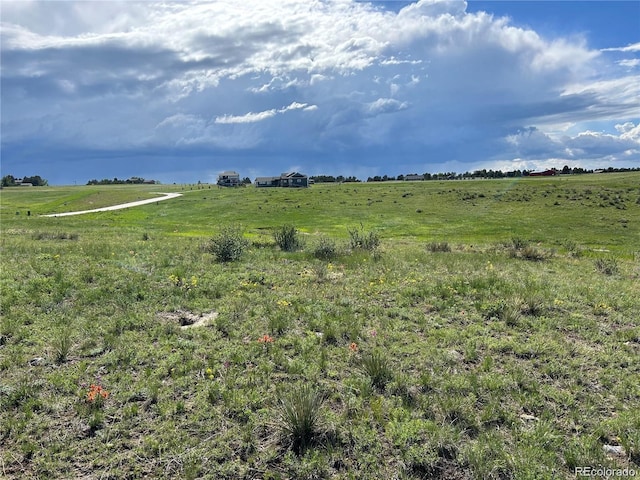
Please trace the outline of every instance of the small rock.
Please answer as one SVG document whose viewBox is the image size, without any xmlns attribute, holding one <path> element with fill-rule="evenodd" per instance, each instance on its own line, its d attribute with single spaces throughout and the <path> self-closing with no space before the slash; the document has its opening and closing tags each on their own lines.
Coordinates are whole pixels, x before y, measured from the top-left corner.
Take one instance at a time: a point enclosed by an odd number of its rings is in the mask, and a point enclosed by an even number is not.
<svg viewBox="0 0 640 480">
<path fill-rule="evenodd" d="M 621 456 L 625 456 L 625 451 L 623 447 L 618 445 L 613 445 L 605 444 L 603 447 L 604 451 L 609 454 Z"/>
<path fill-rule="evenodd" d="M 42 357 L 35 357 L 28 361 L 29 365 L 34 366 L 41 366 L 45 364 L 45 359 Z"/>
<path fill-rule="evenodd" d="M 450 349 L 452 350 L 449 350 L 448 354 L 451 360 L 458 362 L 462 361 L 464 357 L 463 356 L 461 353 L 454 349 Z"/>
<path fill-rule="evenodd" d="M 535 421 L 539 419 L 533 415 L 526 414 L 522 414 L 518 417 L 524 421 Z"/>
</svg>

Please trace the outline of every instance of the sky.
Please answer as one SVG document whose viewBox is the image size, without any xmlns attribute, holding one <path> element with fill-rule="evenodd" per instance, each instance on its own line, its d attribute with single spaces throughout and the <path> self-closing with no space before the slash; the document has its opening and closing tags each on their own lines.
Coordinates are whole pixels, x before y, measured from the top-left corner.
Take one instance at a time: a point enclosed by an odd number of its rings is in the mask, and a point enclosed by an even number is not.
<svg viewBox="0 0 640 480">
<path fill-rule="evenodd" d="M 308 175 L 353 175 L 364 180 L 370 176 L 500 169 L 595 168 L 640 166 L 640 1 L 482 1 L 242 0 L 221 0 L 202 2 L 6 0 L 0 1 L 0 93 L 1 175 L 39 175 L 53 184 L 85 184 L 89 179 L 142 177 L 168 183 L 215 182 L 219 172 L 232 169 L 249 178 L 297 170 Z"/>
</svg>

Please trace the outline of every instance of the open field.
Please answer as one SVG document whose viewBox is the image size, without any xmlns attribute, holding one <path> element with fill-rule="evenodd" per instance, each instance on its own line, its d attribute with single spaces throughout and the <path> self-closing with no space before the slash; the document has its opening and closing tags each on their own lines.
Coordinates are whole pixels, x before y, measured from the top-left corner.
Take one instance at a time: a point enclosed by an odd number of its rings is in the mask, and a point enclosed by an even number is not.
<svg viewBox="0 0 640 480">
<path fill-rule="evenodd" d="M 300 190 L 168 185 L 17 188 L 1 190 L 0 471 L 6 478 L 352 478 L 535 479 L 574 478 L 576 466 L 640 470 L 640 174 L 593 175 L 505 180 L 319 185 Z M 94 208 L 153 197 L 155 192 L 184 192 L 179 198 L 130 209 L 60 218 L 46 218 L 39 215 Z M 247 245 L 238 261 L 220 263 L 213 253 L 234 224 L 242 233 Z M 296 226 L 301 246 L 289 252 L 278 247 L 272 235 L 287 223 Z"/>
</svg>

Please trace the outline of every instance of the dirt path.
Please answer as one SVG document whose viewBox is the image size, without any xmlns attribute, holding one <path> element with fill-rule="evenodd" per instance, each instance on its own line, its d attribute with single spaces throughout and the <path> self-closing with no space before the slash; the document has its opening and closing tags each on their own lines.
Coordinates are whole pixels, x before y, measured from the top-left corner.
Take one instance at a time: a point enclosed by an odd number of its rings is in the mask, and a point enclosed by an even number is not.
<svg viewBox="0 0 640 480">
<path fill-rule="evenodd" d="M 166 200 L 178 197 L 182 195 L 181 193 L 162 193 L 163 197 L 159 197 L 122 204 L 89 210 L 42 215 L 45 217 L 58 217 L 76 215 L 90 213 L 110 211 L 128 208 L 152 203 Z"/>
</svg>

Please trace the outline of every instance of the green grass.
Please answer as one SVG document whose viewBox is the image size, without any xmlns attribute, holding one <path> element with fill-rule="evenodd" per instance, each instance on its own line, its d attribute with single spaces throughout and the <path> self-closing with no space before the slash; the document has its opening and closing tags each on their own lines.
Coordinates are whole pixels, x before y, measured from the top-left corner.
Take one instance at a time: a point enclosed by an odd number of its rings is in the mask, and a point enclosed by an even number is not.
<svg viewBox="0 0 640 480">
<path fill-rule="evenodd" d="M 609 174 L 520 180 L 321 185 L 302 190 L 166 186 L 58 187 L 7 189 L 0 191 L 0 468 L 5 478 L 475 478 L 574 478 L 575 466 L 640 469 L 640 324 L 640 188 L 640 175 Z M 183 197 L 131 209 L 72 217 L 44 218 L 41 214 L 83 209 L 100 194 L 118 204 L 157 192 L 182 191 Z M 227 227 L 240 225 L 250 245 L 236 261 L 218 262 L 209 249 L 211 239 Z M 282 225 L 295 225 L 305 245 L 289 253 L 278 248 L 272 234 Z M 377 233 L 381 244 L 373 251 L 351 247 L 349 230 Z M 605 445 L 622 447 L 624 455 L 607 454 Z M 91 400 L 89 393 L 99 387 L 109 395 Z"/>
</svg>

